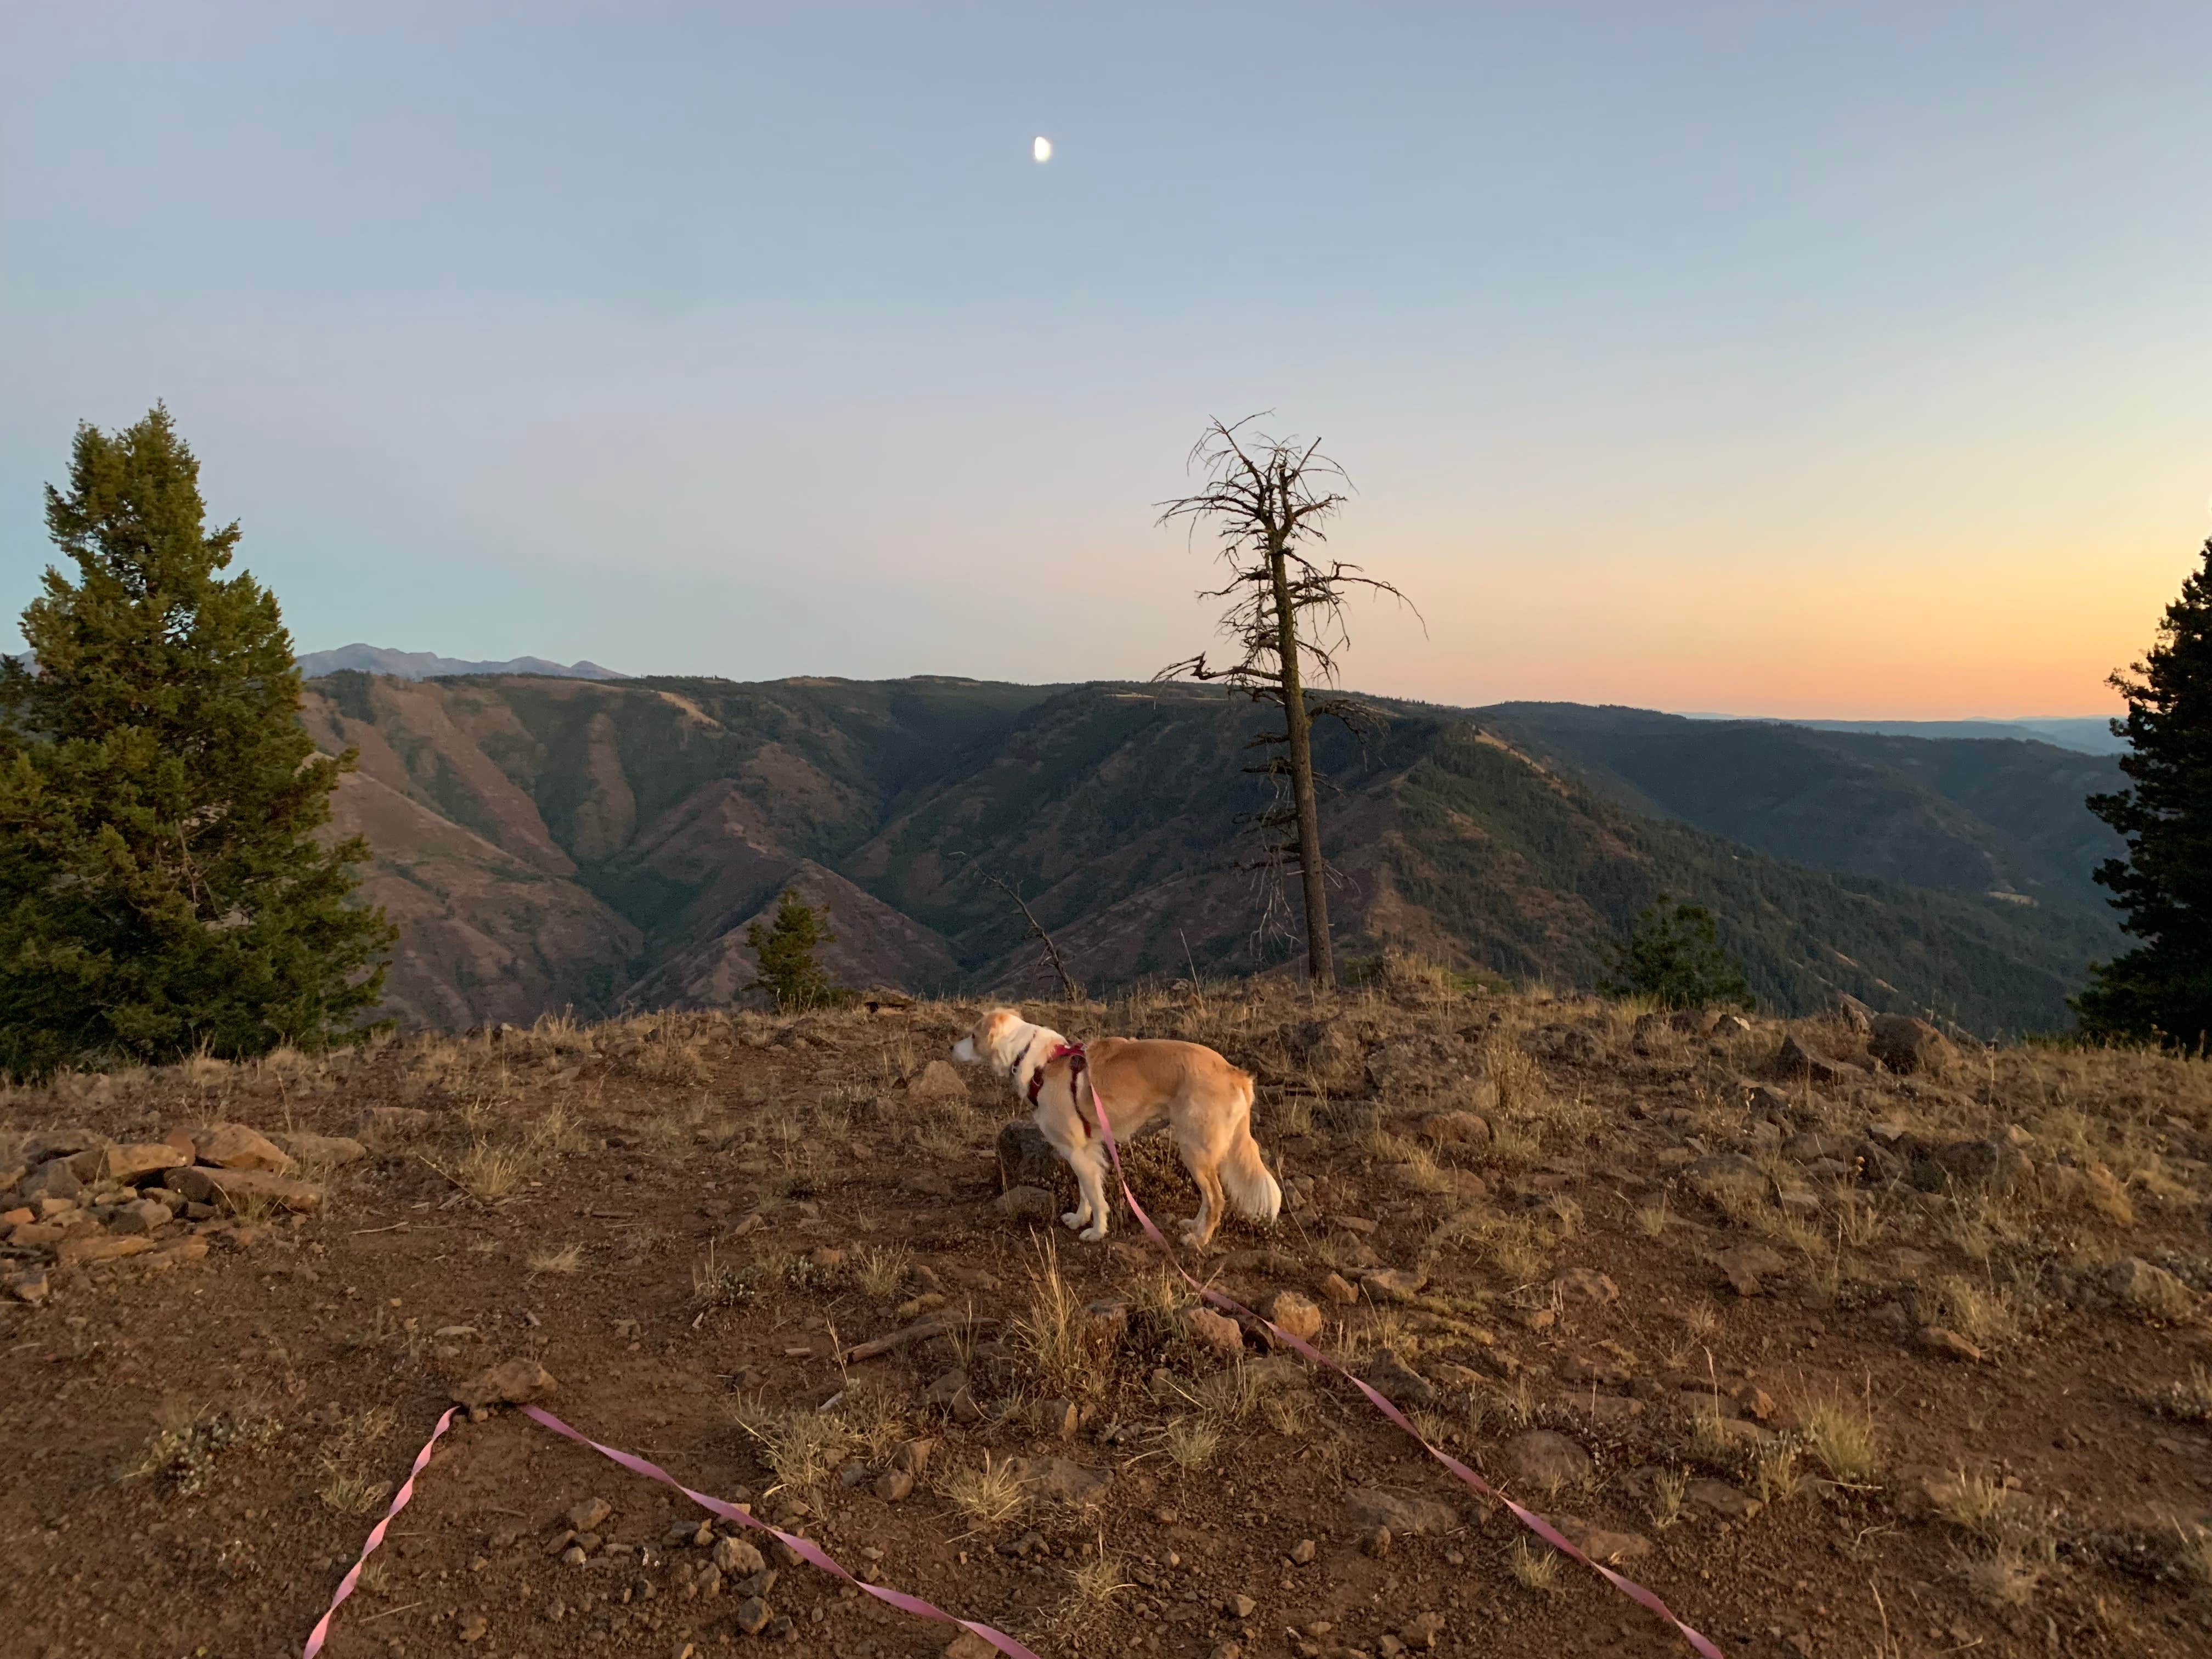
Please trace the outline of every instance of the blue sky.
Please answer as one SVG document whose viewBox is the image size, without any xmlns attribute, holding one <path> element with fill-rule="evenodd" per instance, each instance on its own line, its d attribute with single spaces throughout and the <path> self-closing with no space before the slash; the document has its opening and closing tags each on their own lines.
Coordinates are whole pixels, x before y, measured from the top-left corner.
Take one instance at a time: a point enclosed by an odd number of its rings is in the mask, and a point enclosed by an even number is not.
<svg viewBox="0 0 2212 1659">
<path fill-rule="evenodd" d="M 1272 408 L 1284 429 L 1321 434 L 1360 486 L 1337 547 L 1403 585 L 1427 618 L 1361 615 L 1347 675 L 1364 687 L 1464 703 L 1519 696 L 1844 717 L 2098 712 L 2212 527 L 2212 194 L 2202 129 L 2212 11 L 2185 6 L 436 6 L 15 4 L 0 20 L 0 601 L 15 611 L 46 558 L 38 488 L 60 473 L 75 422 L 120 424 L 165 398 L 200 455 L 212 511 L 244 521 L 244 562 L 276 586 L 302 649 L 360 640 L 464 656 L 586 656 L 634 672 L 1074 678 L 1142 674 L 1206 642 L 1203 557 L 1152 521 L 1203 420 Z"/>
</svg>

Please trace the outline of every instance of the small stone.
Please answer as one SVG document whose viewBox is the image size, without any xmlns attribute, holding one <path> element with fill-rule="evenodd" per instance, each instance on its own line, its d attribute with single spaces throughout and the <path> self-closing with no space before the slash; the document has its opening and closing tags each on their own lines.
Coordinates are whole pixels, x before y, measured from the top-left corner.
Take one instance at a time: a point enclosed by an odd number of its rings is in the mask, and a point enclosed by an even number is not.
<svg viewBox="0 0 2212 1659">
<path fill-rule="evenodd" d="M 1942 1358 L 1978 1363 L 1984 1358 L 1983 1351 L 1966 1338 L 1945 1328 L 1933 1325 L 1922 1327 L 1917 1336 L 1918 1345 L 1923 1351 Z"/>
<path fill-rule="evenodd" d="M 1100 1499 L 1112 1480 L 1111 1472 L 1091 1469 L 1062 1458 L 1047 1456 L 1033 1459 L 1012 1458 L 1006 1465 L 1013 1476 L 1036 1497 L 1067 1504 L 1085 1504 Z"/>
<path fill-rule="evenodd" d="M 1200 1347 L 1224 1358 L 1234 1358 L 1241 1357 L 1243 1352 L 1243 1331 L 1234 1320 L 1207 1309 L 1189 1309 L 1185 1315 L 1186 1331 Z"/>
<path fill-rule="evenodd" d="M 1744 1244 L 1718 1252 L 1713 1259 L 1739 1297 L 1753 1297 L 1765 1293 L 1764 1279 L 1782 1274 L 1789 1271 L 1788 1261 L 1769 1247 L 1758 1244 Z"/>
<path fill-rule="evenodd" d="M 904 1471 L 896 1469 L 884 1472 L 878 1479 L 873 1488 L 876 1498 L 886 1502 L 900 1502 L 909 1497 L 914 1491 L 915 1484 L 914 1475 Z"/>
<path fill-rule="evenodd" d="M 111 1218 L 109 1224 L 111 1231 L 118 1234 L 149 1234 L 167 1224 L 173 1219 L 173 1212 L 165 1206 L 151 1200 L 137 1200 L 120 1206 Z"/>
<path fill-rule="evenodd" d="M 944 1659 L 1000 1659 L 998 1650 L 984 1638 L 972 1632 L 963 1629 L 957 1632 L 943 1649 Z"/>
<path fill-rule="evenodd" d="M 738 1630 L 747 1636 L 757 1635 L 767 1627 L 773 1615 L 766 1603 L 757 1596 L 748 1597 L 739 1603 L 733 1615 L 733 1621 Z"/>
<path fill-rule="evenodd" d="M 1256 1610 L 1256 1601 L 1250 1595 L 1240 1594 L 1229 1599 L 1224 1605 L 1223 1610 L 1225 1616 L 1238 1620 L 1249 1619 Z"/>
<path fill-rule="evenodd" d="M 894 1471 L 918 1476 L 925 1472 L 936 1443 L 933 1437 L 917 1437 L 902 1443 L 894 1449 L 890 1465 Z"/>
<path fill-rule="evenodd" d="M 489 1368 L 454 1389 L 453 1397 L 462 1405 L 471 1407 L 527 1403 L 553 1394 L 557 1387 L 553 1376 L 535 1361 L 518 1357 Z"/>
<path fill-rule="evenodd" d="M 1360 1543 L 1363 1553 L 1379 1559 L 1389 1556 L 1394 1535 L 1386 1525 L 1372 1528 L 1362 1535 Z"/>
<path fill-rule="evenodd" d="M 50 1294 L 50 1287 L 46 1270 L 36 1267 L 9 1276 L 5 1282 L 8 1294 L 16 1301 L 30 1305 L 37 1305 L 46 1301 Z"/>
<path fill-rule="evenodd" d="M 2176 1275 L 2136 1257 L 2126 1257 L 2114 1263 L 2103 1276 L 2104 1289 L 2121 1305 L 2145 1311 L 2172 1313 L 2189 1310 L 2197 1298 Z"/>
<path fill-rule="evenodd" d="M 1606 1566 L 1650 1555 L 1652 1547 L 1650 1540 L 1640 1534 L 1611 1531 L 1572 1516 L 1553 1515 L 1553 1524 L 1590 1559 Z"/>
<path fill-rule="evenodd" d="M 1240 1644 L 1232 1640 L 1225 1640 L 1218 1644 L 1212 1651 L 1211 1659 L 1240 1659 L 1243 1650 Z"/>
<path fill-rule="evenodd" d="M 107 1261 L 153 1250 L 155 1242 L 144 1236 L 119 1237 L 95 1235 L 64 1239 L 57 1248 L 57 1264 L 64 1267 Z"/>
<path fill-rule="evenodd" d="M 1425 1650 L 1434 1650 L 1444 1626 L 1445 1620 L 1441 1613 L 1431 1611 L 1424 1613 L 1400 1628 L 1399 1636 L 1409 1647 Z"/>
<path fill-rule="evenodd" d="M 1279 1291 L 1262 1306 L 1261 1311 L 1268 1321 L 1292 1336 L 1310 1343 L 1320 1335 L 1323 1321 L 1320 1308 L 1310 1299 L 1297 1291 L 1285 1290 Z"/>
<path fill-rule="evenodd" d="M 1549 1430 L 1528 1430 L 1509 1439 L 1500 1450 L 1504 1471 L 1525 1484 L 1552 1492 L 1582 1485 L 1590 1478 L 1594 1466 L 1589 1454 L 1571 1438 Z"/>
<path fill-rule="evenodd" d="M 1288 1559 L 1292 1565 L 1304 1565 L 1310 1564 L 1316 1555 L 1316 1545 L 1310 1538 L 1299 1540 L 1288 1553 Z"/>
<path fill-rule="evenodd" d="M 1426 1407 L 1435 1403 L 1435 1390 L 1427 1380 L 1402 1362 L 1392 1348 L 1378 1348 L 1368 1364 L 1364 1379 L 1394 1403 L 1401 1407 Z"/>
<path fill-rule="evenodd" d="M 1127 1336 L 1129 1315 L 1127 1304 L 1115 1298 L 1102 1298 L 1085 1304 L 1081 1316 L 1081 1331 L 1085 1345 L 1097 1352 L 1110 1351 Z"/>
<path fill-rule="evenodd" d="M 750 1542 L 736 1537 L 722 1537 L 713 1546 L 710 1559 L 713 1565 L 726 1577 L 736 1577 L 758 1573 L 765 1568 L 766 1563 L 760 1551 Z"/>
<path fill-rule="evenodd" d="M 359 1139 L 301 1132 L 289 1132 L 270 1137 L 294 1158 L 305 1163 L 335 1168 L 354 1164 L 367 1157 L 368 1150 Z"/>
<path fill-rule="evenodd" d="M 1618 1300 L 1620 1292 L 1614 1282 L 1605 1273 L 1586 1267 L 1576 1267 L 1553 1279 L 1553 1291 L 1565 1299 L 1577 1299 L 1607 1305 Z"/>
<path fill-rule="evenodd" d="M 459 1639 L 465 1644 L 471 1644 L 480 1640 L 489 1632 L 489 1621 L 483 1614 L 469 1616 L 459 1626 Z"/>
<path fill-rule="evenodd" d="M 957 1369 L 939 1376 L 925 1393 L 925 1403 L 945 1411 L 957 1421 L 965 1425 L 981 1421 L 982 1414 L 970 1391 L 967 1372 Z"/>
<path fill-rule="evenodd" d="M 188 1201 L 232 1208 L 258 1198 L 295 1212 L 310 1212 L 320 1206 L 322 1188 L 276 1173 L 252 1168 L 229 1169 L 190 1166 L 170 1169 L 162 1175 L 164 1186 L 184 1195 Z"/>
<path fill-rule="evenodd" d="M 65 1159 L 55 1158 L 37 1167 L 17 1185 L 18 1201 L 35 1206 L 40 1200 L 55 1199 L 75 1200 L 83 1193 L 84 1188 Z"/>
<path fill-rule="evenodd" d="M 569 1526 L 578 1532 L 590 1532 L 598 1528 L 614 1513 L 611 1504 L 601 1498 L 593 1497 L 576 1503 L 568 1512 L 565 1517 Z"/>
<path fill-rule="evenodd" d="M 98 1152 L 95 1180 L 135 1183 L 146 1177 L 188 1163 L 190 1159 L 182 1151 L 166 1143 L 131 1143 L 107 1146 Z"/>
<path fill-rule="evenodd" d="M 1684 1490 L 1685 1498 L 1729 1520 L 1747 1520 L 1756 1516 L 1762 1507 L 1759 1502 L 1727 1483 L 1714 1480 L 1698 1480 L 1688 1483 Z"/>
<path fill-rule="evenodd" d="M 1339 1273 L 1331 1271 L 1320 1284 L 1321 1294 L 1329 1301 L 1343 1304 L 1355 1304 L 1358 1298 L 1358 1291 Z"/>
<path fill-rule="evenodd" d="M 914 1100 L 966 1103 L 970 1097 L 967 1081 L 953 1065 L 944 1060 L 932 1060 L 908 1084 L 908 1094 Z"/>
<path fill-rule="evenodd" d="M 1725 1193 L 1747 1198 L 1764 1199 L 1768 1188 L 1768 1178 L 1764 1170 L 1749 1158 L 1735 1153 L 1722 1153 L 1698 1158 L 1686 1167 L 1683 1177 L 1693 1189 L 1711 1197 Z"/>
<path fill-rule="evenodd" d="M 1456 1109 L 1428 1115 L 1420 1121 L 1420 1130 L 1423 1134 L 1439 1144 L 1478 1145 L 1489 1143 L 1492 1137 L 1492 1126 L 1486 1119 L 1472 1111 Z"/>
<path fill-rule="evenodd" d="M 582 1547 L 572 1544 L 563 1551 L 560 1557 L 562 1564 L 572 1567 L 580 1567 L 585 1565 L 588 1559 L 587 1553 Z"/>
<path fill-rule="evenodd" d="M 1410 1301 L 1427 1282 L 1427 1274 L 1419 1269 L 1379 1269 L 1363 1273 L 1360 1279 L 1361 1286 L 1372 1299 L 1401 1303 Z"/>
</svg>

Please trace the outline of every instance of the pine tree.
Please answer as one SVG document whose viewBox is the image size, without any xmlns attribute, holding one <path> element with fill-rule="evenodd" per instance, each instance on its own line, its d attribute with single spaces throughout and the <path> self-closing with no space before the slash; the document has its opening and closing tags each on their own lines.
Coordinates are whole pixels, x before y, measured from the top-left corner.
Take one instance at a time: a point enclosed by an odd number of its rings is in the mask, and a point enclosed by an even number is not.
<svg viewBox="0 0 2212 1659">
<path fill-rule="evenodd" d="M 770 923 L 751 922 L 745 937 L 759 963 L 757 988 L 769 991 L 781 1011 L 798 1011 L 831 1005 L 845 1000 L 849 994 L 836 986 L 815 956 L 818 946 L 836 942 L 836 935 L 827 931 L 827 909 L 819 912 L 802 901 L 795 890 L 784 891 Z"/>
<path fill-rule="evenodd" d="M 2165 615 L 2147 659 L 2109 682 L 2127 702 L 2128 714 L 2112 726 L 2131 745 L 2118 764 L 2134 787 L 2090 798 L 2087 805 L 2127 841 L 2127 857 L 2105 861 L 2094 878 L 2114 892 L 2113 906 L 2128 913 L 2122 929 L 2143 943 L 2092 972 L 2092 984 L 2074 1000 L 2084 1032 L 2094 1036 L 2151 1039 L 2172 1046 L 2201 1048 L 2212 1039 L 2212 540 L 2207 540 L 2202 569 L 2191 574 Z"/>
<path fill-rule="evenodd" d="M 380 1000 L 392 930 L 380 912 L 350 903 L 363 841 L 319 842 L 337 780 L 356 757 L 319 756 L 297 720 L 301 684 L 275 598 L 246 573 L 225 577 L 240 535 L 236 523 L 207 532 L 196 461 L 161 406 L 114 434 L 79 427 L 65 493 L 48 486 L 46 514 L 52 539 L 76 565 L 76 580 L 51 566 L 21 622 L 36 666 L 9 660 L 0 671 L 0 1072 L 26 1078 L 78 1063 L 167 1061 L 194 1052 L 248 1057 L 283 1045 L 318 1046 L 352 1033 Z"/>
<path fill-rule="evenodd" d="M 1739 966 L 1719 943 L 1717 919 L 1708 908 L 1678 902 L 1663 895 L 1634 920 L 1628 941 L 1618 948 L 1612 976 L 1600 988 L 1611 995 L 1650 995 L 1666 1009 L 1681 1009 L 1719 1006 L 1751 1006 L 1754 999 Z"/>
</svg>

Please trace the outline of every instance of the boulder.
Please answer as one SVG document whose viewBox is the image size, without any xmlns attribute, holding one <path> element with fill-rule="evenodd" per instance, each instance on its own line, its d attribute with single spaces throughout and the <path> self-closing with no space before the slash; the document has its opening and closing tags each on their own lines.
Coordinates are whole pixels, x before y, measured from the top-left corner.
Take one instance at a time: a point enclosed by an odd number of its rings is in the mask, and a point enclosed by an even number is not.
<svg viewBox="0 0 2212 1659">
<path fill-rule="evenodd" d="M 1373 1488 L 1358 1488 L 1347 1492 L 1344 1500 L 1349 1527 L 1360 1532 L 1384 1527 L 1395 1536 L 1447 1534 L 1461 1525 L 1460 1514 L 1449 1504 L 1433 1498 L 1405 1496 Z"/>
<path fill-rule="evenodd" d="M 1839 992 L 1834 999 L 1837 1014 L 1852 1031 L 1863 1037 L 1874 1030 L 1877 1017 L 1870 1007 L 1855 997 Z"/>
<path fill-rule="evenodd" d="M 1184 1319 L 1187 1334 L 1201 1347 L 1227 1358 L 1240 1358 L 1243 1351 L 1243 1330 L 1235 1320 L 1206 1308 L 1187 1310 Z"/>
<path fill-rule="evenodd" d="M 491 1367 L 454 1389 L 453 1399 L 475 1410 L 498 1404 L 525 1404 L 549 1396 L 556 1391 L 556 1380 L 540 1364 L 526 1358 L 514 1358 Z"/>
<path fill-rule="evenodd" d="M 76 1200 L 83 1193 L 85 1188 L 65 1158 L 57 1157 L 35 1167 L 19 1182 L 16 1191 L 19 1202 L 34 1206 L 42 1199 Z"/>
<path fill-rule="evenodd" d="M 2119 1304 L 2140 1311 L 2171 1317 L 2187 1312 L 2197 1299 L 2184 1281 L 2168 1271 L 2134 1256 L 2117 1261 L 2103 1275 L 2104 1288 Z"/>
<path fill-rule="evenodd" d="M 1778 1074 L 1787 1078 L 1808 1078 L 1820 1083 L 1835 1083 L 1866 1076 L 1863 1067 L 1838 1060 L 1809 1048 L 1794 1034 L 1785 1033 L 1771 1066 Z"/>
<path fill-rule="evenodd" d="M 173 1212 L 165 1206 L 150 1200 L 140 1200 L 119 1206 L 109 1223 L 110 1231 L 118 1235 L 150 1234 L 173 1219 Z"/>
<path fill-rule="evenodd" d="M 117 1144 L 87 1155 L 97 1160 L 94 1169 L 79 1173 L 87 1180 L 135 1184 L 192 1161 L 185 1152 L 166 1142 Z"/>
<path fill-rule="evenodd" d="M 1404 1407 L 1425 1407 L 1435 1403 L 1435 1390 L 1426 1380 L 1402 1362 L 1391 1347 L 1378 1348 L 1366 1367 L 1364 1380 L 1395 1405 Z"/>
<path fill-rule="evenodd" d="M 997 1166 L 1002 1192 L 1023 1186 L 1042 1188 L 1048 1192 L 1073 1192 L 1073 1173 L 1031 1120 L 1006 1123 L 999 1133 L 996 1143 Z"/>
<path fill-rule="evenodd" d="M 228 1123 L 218 1126 L 208 1136 L 195 1138 L 198 1163 L 228 1170 L 252 1170 L 283 1175 L 292 1169 L 292 1159 L 266 1137 L 243 1125 Z"/>
<path fill-rule="evenodd" d="M 1928 1022 L 1905 1015 L 1886 1013 L 1873 1017 L 1868 1046 L 1870 1056 L 1889 1071 L 1902 1075 L 1942 1073 L 1957 1058 L 1957 1051 L 1945 1036 Z"/>
<path fill-rule="evenodd" d="M 1500 1449 L 1500 1468 L 1507 1477 L 1524 1485 L 1551 1492 L 1581 1485 L 1590 1478 L 1595 1466 L 1587 1451 L 1565 1435 L 1546 1430 L 1528 1430 L 1509 1439 Z"/>
<path fill-rule="evenodd" d="M 939 1059 L 931 1060 L 908 1084 L 908 1097 L 917 1102 L 965 1105 L 969 1100 L 969 1083 L 959 1071 L 948 1061 Z"/>
<path fill-rule="evenodd" d="M 258 1169 L 220 1169 L 200 1166 L 173 1168 L 163 1174 L 162 1183 L 190 1201 L 236 1210 L 257 1200 L 297 1212 L 311 1212 L 319 1207 L 322 1200 L 321 1188 Z"/>
<path fill-rule="evenodd" d="M 66 1158 L 105 1146 L 108 1138 L 84 1127 L 72 1126 L 52 1128 L 32 1133 L 21 1143 L 17 1153 L 26 1164 L 33 1167 L 58 1158 Z"/>
</svg>

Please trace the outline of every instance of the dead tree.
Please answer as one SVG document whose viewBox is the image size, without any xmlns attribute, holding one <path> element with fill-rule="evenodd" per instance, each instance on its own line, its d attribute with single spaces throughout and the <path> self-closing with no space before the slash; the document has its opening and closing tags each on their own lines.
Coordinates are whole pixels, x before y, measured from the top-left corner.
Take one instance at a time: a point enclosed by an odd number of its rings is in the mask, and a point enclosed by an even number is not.
<svg viewBox="0 0 2212 1659">
<path fill-rule="evenodd" d="M 1179 520 L 1212 526 L 1230 580 L 1200 597 L 1231 600 L 1218 629 L 1232 646 L 1235 661 L 1217 668 L 1204 653 L 1168 665 L 1154 678 L 1218 682 L 1283 710 L 1285 728 L 1258 741 L 1283 751 L 1253 770 L 1289 781 L 1288 807 L 1261 816 L 1262 824 L 1296 827 L 1296 841 L 1270 851 L 1295 860 L 1301 877 L 1310 981 L 1323 989 L 1334 986 L 1334 974 L 1310 734 L 1316 717 L 1354 718 L 1357 707 L 1342 697 L 1309 703 L 1306 682 L 1336 683 L 1339 654 L 1348 643 L 1344 604 L 1355 590 L 1364 589 L 1409 603 L 1393 584 L 1365 575 L 1359 566 L 1317 557 L 1313 551 L 1327 541 L 1323 526 L 1346 501 L 1351 483 L 1340 466 L 1320 453 L 1319 445 L 1246 432 L 1257 416 L 1233 424 L 1212 422 L 1190 453 L 1188 466 L 1205 480 L 1198 492 L 1161 504 L 1163 525 Z"/>
<path fill-rule="evenodd" d="M 985 878 L 1005 892 L 1018 908 L 1032 936 L 1041 943 L 1052 971 L 1057 981 L 1064 1000 L 1072 1003 L 1081 1001 L 1081 987 L 1069 974 L 1054 940 L 1018 891 L 999 875 L 985 871 Z"/>
</svg>

